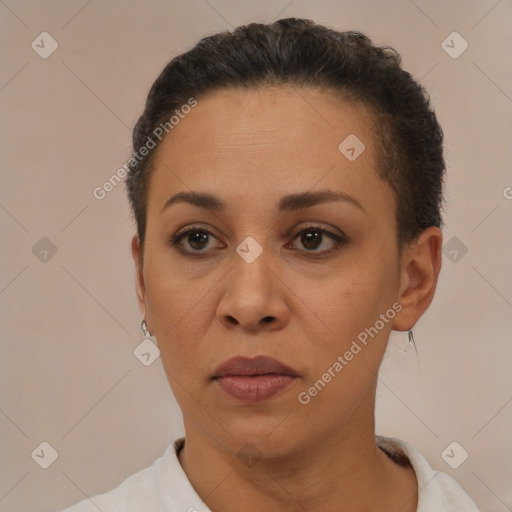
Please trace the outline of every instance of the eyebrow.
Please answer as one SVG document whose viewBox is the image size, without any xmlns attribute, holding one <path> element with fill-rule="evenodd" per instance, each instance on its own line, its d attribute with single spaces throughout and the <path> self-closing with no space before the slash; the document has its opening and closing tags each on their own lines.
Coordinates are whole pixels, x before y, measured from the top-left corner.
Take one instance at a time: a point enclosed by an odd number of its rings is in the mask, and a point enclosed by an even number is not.
<svg viewBox="0 0 512 512">
<path fill-rule="evenodd" d="M 341 191 L 323 190 L 314 192 L 306 192 L 295 194 L 290 194 L 281 198 L 278 204 L 278 210 L 281 212 L 286 212 L 302 210 L 323 203 L 338 201 L 343 201 L 352 205 L 365 212 L 363 206 L 353 197 Z M 188 203 L 195 206 L 220 212 L 225 211 L 226 205 L 219 197 L 208 193 L 194 192 L 180 192 L 171 196 L 164 204 L 162 211 L 174 204 L 181 203 Z"/>
</svg>

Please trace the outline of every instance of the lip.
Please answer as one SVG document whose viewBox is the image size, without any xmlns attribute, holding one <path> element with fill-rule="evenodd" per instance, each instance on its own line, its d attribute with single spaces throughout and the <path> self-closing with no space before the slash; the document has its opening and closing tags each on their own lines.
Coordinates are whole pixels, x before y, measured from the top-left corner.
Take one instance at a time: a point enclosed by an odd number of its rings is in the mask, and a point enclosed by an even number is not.
<svg viewBox="0 0 512 512">
<path fill-rule="evenodd" d="M 289 388 L 298 377 L 297 371 L 272 357 L 260 356 L 253 358 L 237 356 L 223 362 L 215 370 L 212 378 L 224 393 L 230 397 L 245 403 L 257 403 L 266 401 Z"/>
<path fill-rule="evenodd" d="M 254 375 L 277 374 L 293 376 L 298 376 L 297 372 L 292 368 L 273 358 L 266 356 L 258 356 L 253 358 L 249 358 L 241 356 L 235 356 L 221 363 L 214 371 L 213 378 L 229 376 L 249 376 Z"/>
</svg>

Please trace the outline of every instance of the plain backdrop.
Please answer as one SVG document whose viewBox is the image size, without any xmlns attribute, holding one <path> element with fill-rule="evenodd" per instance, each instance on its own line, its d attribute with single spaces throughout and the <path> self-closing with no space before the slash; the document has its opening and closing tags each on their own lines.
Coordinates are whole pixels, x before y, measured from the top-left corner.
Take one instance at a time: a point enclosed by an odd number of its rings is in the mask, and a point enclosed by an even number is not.
<svg viewBox="0 0 512 512">
<path fill-rule="evenodd" d="M 512 275 L 510 268 L 512 249 L 512 65 L 512 3 L 508 0 L 455 1 L 437 0 L 272 0 L 26 1 L 2 0 L 0 4 L 0 92 L 2 165 L 0 195 L 1 248 L 0 299 L 2 333 L 0 359 L 0 512 L 55 511 L 91 495 L 113 488 L 127 476 L 151 464 L 175 438 L 183 433 L 181 414 L 168 385 L 159 359 L 145 367 L 133 353 L 143 339 L 135 296 L 129 243 L 134 229 L 122 182 L 99 201 L 93 194 L 131 155 L 131 130 L 142 111 L 149 87 L 167 62 L 206 35 L 253 21 L 269 22 L 282 17 L 307 17 L 341 30 L 362 30 L 378 45 L 392 45 L 403 55 L 403 66 L 427 88 L 444 131 L 448 172 L 446 195 L 443 266 L 434 303 L 413 330 L 418 353 L 408 347 L 406 334 L 394 332 L 380 374 L 376 413 L 378 433 L 401 438 L 414 444 L 435 468 L 453 475 L 484 511 L 503 512 L 512 509 L 512 381 L 511 377 Z M 443 451 L 455 441 L 455 459 L 467 452 L 468 458 L 455 470 L 442 457 Z M 40 466 L 54 454 L 59 456 L 46 470 Z"/>
</svg>

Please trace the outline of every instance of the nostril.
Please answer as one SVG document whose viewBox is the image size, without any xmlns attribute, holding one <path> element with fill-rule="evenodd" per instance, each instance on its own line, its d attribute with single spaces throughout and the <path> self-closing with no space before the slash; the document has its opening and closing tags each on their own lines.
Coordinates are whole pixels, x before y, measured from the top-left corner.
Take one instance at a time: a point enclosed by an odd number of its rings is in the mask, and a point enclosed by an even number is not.
<svg viewBox="0 0 512 512">
<path fill-rule="evenodd" d="M 234 325 L 238 325 L 240 323 L 237 319 L 230 315 L 226 315 L 226 320 L 230 323 Z M 267 316 L 262 318 L 260 322 L 265 324 L 272 323 L 275 319 L 275 317 L 271 316 Z M 257 330 L 257 327 L 253 328 Z"/>
</svg>

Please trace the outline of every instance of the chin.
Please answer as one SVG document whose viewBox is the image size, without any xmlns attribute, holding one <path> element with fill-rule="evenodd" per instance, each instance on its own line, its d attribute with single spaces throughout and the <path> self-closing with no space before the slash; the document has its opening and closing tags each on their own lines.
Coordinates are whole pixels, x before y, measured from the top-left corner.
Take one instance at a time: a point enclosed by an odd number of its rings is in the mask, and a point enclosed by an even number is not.
<svg viewBox="0 0 512 512">
<path fill-rule="evenodd" d="M 273 457 L 283 457 L 296 451 L 303 443 L 307 443 L 307 430 L 309 423 L 303 418 L 293 418 L 294 412 L 289 413 L 286 408 L 281 408 L 272 414 L 259 414 L 252 409 L 248 408 L 228 415 L 216 416 L 219 425 L 229 425 L 226 430 L 217 428 L 215 436 L 221 436 L 217 441 L 230 451 L 237 453 L 241 450 L 250 450 L 254 447 L 260 452 L 260 456 Z"/>
</svg>

